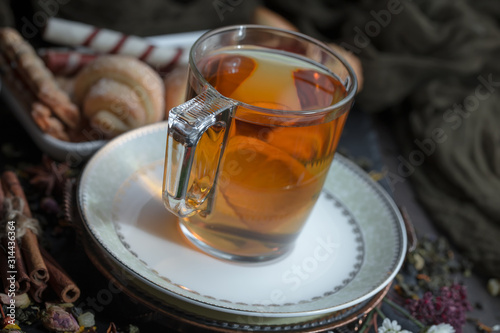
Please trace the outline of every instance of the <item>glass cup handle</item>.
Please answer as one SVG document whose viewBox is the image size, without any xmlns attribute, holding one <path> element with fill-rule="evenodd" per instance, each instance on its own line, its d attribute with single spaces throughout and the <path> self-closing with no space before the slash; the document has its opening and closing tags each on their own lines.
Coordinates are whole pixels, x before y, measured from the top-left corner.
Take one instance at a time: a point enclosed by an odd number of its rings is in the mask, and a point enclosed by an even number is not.
<svg viewBox="0 0 500 333">
<path fill-rule="evenodd" d="M 228 135 L 231 122 L 231 118 L 237 103 L 221 95 L 212 89 L 208 89 L 192 99 L 174 108 L 169 112 L 163 185 L 163 202 L 168 210 L 180 217 L 187 217 L 203 210 L 206 214 L 210 212 L 213 201 L 214 188 L 219 171 L 220 162 Z M 209 190 L 205 189 L 202 194 L 198 193 L 194 194 L 190 186 L 190 177 L 197 146 L 203 134 L 214 125 L 224 132 L 215 170 L 210 170 L 213 183 L 209 185 Z"/>
</svg>

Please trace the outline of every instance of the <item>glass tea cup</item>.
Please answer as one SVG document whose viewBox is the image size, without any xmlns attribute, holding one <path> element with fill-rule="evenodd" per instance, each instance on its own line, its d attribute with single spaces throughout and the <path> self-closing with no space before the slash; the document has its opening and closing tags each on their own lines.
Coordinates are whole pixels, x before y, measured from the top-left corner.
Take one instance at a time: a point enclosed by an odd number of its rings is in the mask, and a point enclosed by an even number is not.
<svg viewBox="0 0 500 333">
<path fill-rule="evenodd" d="M 357 88 L 357 80 L 349 64 L 326 45 L 302 34 L 263 26 L 244 25 L 226 27 L 207 32 L 196 41 L 190 52 L 186 102 L 169 111 L 163 186 L 163 200 L 167 209 L 179 217 L 180 229 L 191 242 L 205 252 L 216 257 L 238 261 L 257 262 L 275 258 L 290 250 L 309 216 L 319 196 L 329 169 Z"/>
</svg>

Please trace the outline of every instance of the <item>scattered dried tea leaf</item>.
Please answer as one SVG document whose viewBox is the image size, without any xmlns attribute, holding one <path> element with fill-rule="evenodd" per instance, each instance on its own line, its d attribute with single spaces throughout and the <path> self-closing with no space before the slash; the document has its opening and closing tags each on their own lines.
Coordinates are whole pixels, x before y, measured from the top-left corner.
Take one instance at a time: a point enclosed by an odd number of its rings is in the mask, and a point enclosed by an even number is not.
<svg viewBox="0 0 500 333">
<path fill-rule="evenodd" d="M 462 278 L 468 276 L 471 268 L 470 262 L 464 258 L 455 255 L 446 239 L 442 237 L 431 239 L 428 237 L 419 237 L 419 241 L 414 251 L 409 253 L 401 272 L 404 279 L 397 281 L 401 286 L 401 290 L 402 296 L 415 299 L 422 297 L 423 293 L 430 292 L 434 293 L 444 286 L 452 286 L 456 281 L 457 277 Z"/>
<path fill-rule="evenodd" d="M 423 269 L 425 266 L 425 260 L 420 254 L 416 253 L 413 258 L 414 258 L 414 263 L 415 269 L 419 271 Z"/>
<path fill-rule="evenodd" d="M 487 287 L 488 291 L 492 296 L 496 296 L 500 295 L 500 281 L 497 279 L 493 278 L 488 280 Z"/>
</svg>

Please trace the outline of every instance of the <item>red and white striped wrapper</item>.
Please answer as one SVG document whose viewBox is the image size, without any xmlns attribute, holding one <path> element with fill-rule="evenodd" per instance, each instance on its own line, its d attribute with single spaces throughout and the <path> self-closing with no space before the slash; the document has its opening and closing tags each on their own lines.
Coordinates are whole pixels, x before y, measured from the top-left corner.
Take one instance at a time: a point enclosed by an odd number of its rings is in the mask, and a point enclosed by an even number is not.
<svg viewBox="0 0 500 333">
<path fill-rule="evenodd" d="M 97 57 L 97 54 L 84 53 L 76 51 L 53 49 L 41 49 L 37 51 L 39 55 L 44 62 L 47 67 L 53 74 L 58 75 L 67 76 L 71 76 L 75 74 L 86 65 Z"/>
<path fill-rule="evenodd" d="M 104 54 L 121 54 L 133 56 L 149 64 L 160 72 L 164 72 L 173 66 L 177 61 L 183 52 L 182 48 L 161 47 L 154 45 L 145 38 L 125 34 L 115 31 L 96 27 L 78 22 L 53 17 L 48 20 L 47 25 L 43 33 L 44 40 L 52 43 L 66 46 L 81 47 L 85 47 L 90 49 L 97 53 Z"/>
</svg>

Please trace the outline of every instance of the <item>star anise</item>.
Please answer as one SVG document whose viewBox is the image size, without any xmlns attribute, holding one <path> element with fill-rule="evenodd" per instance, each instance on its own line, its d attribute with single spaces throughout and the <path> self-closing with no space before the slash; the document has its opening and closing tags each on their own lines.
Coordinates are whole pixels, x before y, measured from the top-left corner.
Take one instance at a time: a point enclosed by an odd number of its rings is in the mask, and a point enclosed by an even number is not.
<svg viewBox="0 0 500 333">
<path fill-rule="evenodd" d="M 43 155 L 41 164 L 34 166 L 28 167 L 24 170 L 30 175 L 30 184 L 38 187 L 43 190 L 45 196 L 51 196 L 54 190 L 61 191 L 64 187 L 65 182 L 69 175 L 71 168 L 65 163 L 59 163 L 54 161 L 46 155 Z"/>
</svg>

